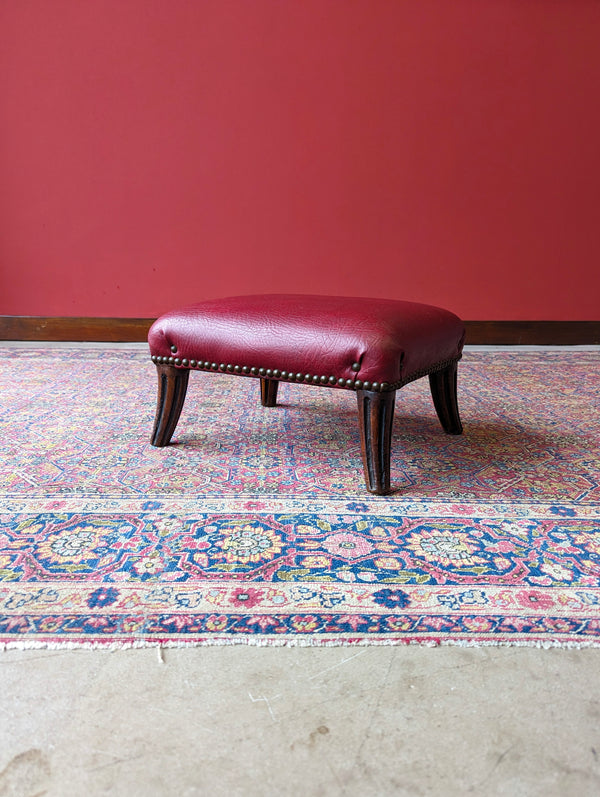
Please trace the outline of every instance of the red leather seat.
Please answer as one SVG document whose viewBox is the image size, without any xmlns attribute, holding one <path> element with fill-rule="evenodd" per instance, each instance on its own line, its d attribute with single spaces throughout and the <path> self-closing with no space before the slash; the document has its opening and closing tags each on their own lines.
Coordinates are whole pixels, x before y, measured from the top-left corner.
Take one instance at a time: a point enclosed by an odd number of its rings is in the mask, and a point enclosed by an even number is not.
<svg viewBox="0 0 600 797">
<path fill-rule="evenodd" d="M 321 296 L 287 295 L 259 295 L 234 297 L 203 302 L 167 313 L 155 322 L 149 333 L 151 356 L 179 367 L 221 370 L 258 376 L 286 373 L 285 380 L 303 381 L 354 389 L 376 385 L 376 389 L 395 389 L 443 364 L 460 359 L 464 337 L 464 325 L 454 313 L 429 305 L 392 300 Z"/>
</svg>

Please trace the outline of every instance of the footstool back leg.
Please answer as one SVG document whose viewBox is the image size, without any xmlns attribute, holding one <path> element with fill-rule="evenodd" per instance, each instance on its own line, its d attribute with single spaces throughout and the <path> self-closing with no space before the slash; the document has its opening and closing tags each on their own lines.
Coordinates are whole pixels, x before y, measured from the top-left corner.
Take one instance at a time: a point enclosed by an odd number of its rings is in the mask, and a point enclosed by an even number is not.
<svg viewBox="0 0 600 797">
<path fill-rule="evenodd" d="M 265 407 L 272 407 L 276 406 L 277 394 L 279 383 L 278 381 L 265 378 L 260 378 L 261 394 L 261 404 Z"/>
<path fill-rule="evenodd" d="M 463 429 L 459 415 L 457 399 L 457 362 L 442 370 L 429 374 L 430 387 L 434 405 L 443 429 L 450 434 L 461 434 Z"/>
<path fill-rule="evenodd" d="M 158 447 L 162 447 L 168 445 L 177 425 L 185 400 L 189 376 L 189 370 L 163 364 L 157 364 L 158 386 L 157 407 L 153 433 L 151 440 L 151 444 Z"/>
<path fill-rule="evenodd" d="M 390 492 L 390 453 L 396 391 L 377 392 L 364 390 L 357 390 L 357 396 L 362 456 L 366 486 L 369 491 L 376 494 L 384 495 Z"/>
</svg>

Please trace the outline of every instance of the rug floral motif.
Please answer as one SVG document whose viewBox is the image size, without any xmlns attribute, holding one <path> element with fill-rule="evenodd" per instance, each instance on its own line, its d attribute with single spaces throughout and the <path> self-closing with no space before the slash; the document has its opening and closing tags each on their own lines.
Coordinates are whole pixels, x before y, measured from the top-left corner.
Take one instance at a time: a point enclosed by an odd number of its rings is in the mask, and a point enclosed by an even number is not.
<svg viewBox="0 0 600 797">
<path fill-rule="evenodd" d="M 156 397 L 156 370 L 141 348 L 6 348 L 0 349 L 0 643 L 9 646 L 80 645 L 174 645 L 243 642 L 261 644 L 391 644 L 404 643 L 600 645 L 600 352 L 591 350 L 467 351 L 459 367 L 459 399 L 465 432 L 461 437 L 445 436 L 434 412 L 426 378 L 398 392 L 392 451 L 392 496 L 372 496 L 364 489 L 355 397 L 351 391 L 282 384 L 277 408 L 262 408 L 256 379 L 193 372 L 184 409 L 172 446 L 158 450 L 149 444 Z"/>
</svg>

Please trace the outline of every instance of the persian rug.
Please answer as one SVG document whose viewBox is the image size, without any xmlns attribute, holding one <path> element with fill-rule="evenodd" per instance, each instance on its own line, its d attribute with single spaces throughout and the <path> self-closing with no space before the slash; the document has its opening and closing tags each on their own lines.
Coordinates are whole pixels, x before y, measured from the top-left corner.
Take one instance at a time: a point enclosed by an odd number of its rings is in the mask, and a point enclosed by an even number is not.
<svg viewBox="0 0 600 797">
<path fill-rule="evenodd" d="M 444 435 L 433 409 L 427 379 L 416 382 L 398 392 L 392 451 L 392 496 L 373 496 L 364 491 L 355 396 L 352 392 L 282 383 L 278 408 L 261 408 L 258 380 L 192 372 L 186 404 L 172 445 L 159 450 L 148 444 L 155 410 L 156 373 L 147 353 L 139 348 L 7 347 L 0 349 L 0 645 L 18 647 L 55 646 L 125 646 L 247 643 L 266 644 L 461 644 L 600 645 L 600 352 L 592 350 L 467 351 L 459 367 L 459 400 L 465 433 L 458 437 Z"/>
</svg>

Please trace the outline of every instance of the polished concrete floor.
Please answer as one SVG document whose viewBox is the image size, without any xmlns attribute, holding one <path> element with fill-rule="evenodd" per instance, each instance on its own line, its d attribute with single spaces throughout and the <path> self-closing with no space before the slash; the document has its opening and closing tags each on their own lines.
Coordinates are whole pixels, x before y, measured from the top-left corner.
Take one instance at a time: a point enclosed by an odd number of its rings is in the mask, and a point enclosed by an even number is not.
<svg viewBox="0 0 600 797">
<path fill-rule="evenodd" d="M 600 649 L 569 650 L 524 648 L 394 647 L 272 648 L 235 646 L 181 649 L 0 651 L 0 796 L 13 797 L 88 795 L 174 795 L 281 796 L 480 795 L 600 796 Z"/>
</svg>

